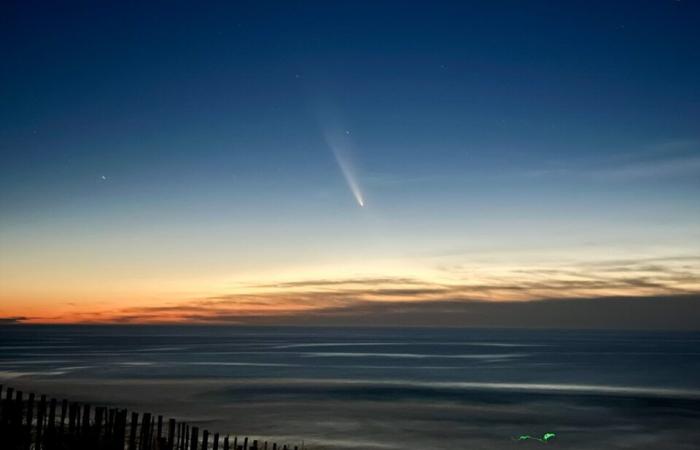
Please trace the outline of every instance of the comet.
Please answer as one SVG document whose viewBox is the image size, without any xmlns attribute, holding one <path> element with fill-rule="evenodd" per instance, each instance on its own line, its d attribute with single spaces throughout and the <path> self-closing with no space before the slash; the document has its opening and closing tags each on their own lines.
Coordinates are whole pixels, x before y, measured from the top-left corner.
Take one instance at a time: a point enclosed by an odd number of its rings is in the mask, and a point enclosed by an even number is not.
<svg viewBox="0 0 700 450">
<path fill-rule="evenodd" d="M 351 148 L 351 143 L 349 138 L 350 132 L 346 130 L 344 133 L 340 133 L 326 132 L 326 141 L 333 152 L 337 163 L 349 188 L 357 203 L 361 207 L 365 207 L 365 202 L 363 194 L 358 182 L 355 170 L 349 155 L 349 148 Z"/>
</svg>

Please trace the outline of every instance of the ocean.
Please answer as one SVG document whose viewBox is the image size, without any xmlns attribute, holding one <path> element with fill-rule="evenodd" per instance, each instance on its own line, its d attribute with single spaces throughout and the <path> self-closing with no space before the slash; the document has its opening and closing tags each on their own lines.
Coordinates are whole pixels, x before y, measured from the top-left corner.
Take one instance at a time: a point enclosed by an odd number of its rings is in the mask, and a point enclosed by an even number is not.
<svg viewBox="0 0 700 450">
<path fill-rule="evenodd" d="M 700 449 L 700 333 L 546 330 L 177 326 L 10 326 L 0 326 L 0 383 L 10 386 L 75 400 L 124 407 L 181 418 L 206 429 L 301 445 L 306 449 L 505 449 L 552 447 L 578 449 Z M 519 435 L 541 436 L 546 432 L 557 435 L 545 444 L 534 440 L 517 441 Z"/>
</svg>

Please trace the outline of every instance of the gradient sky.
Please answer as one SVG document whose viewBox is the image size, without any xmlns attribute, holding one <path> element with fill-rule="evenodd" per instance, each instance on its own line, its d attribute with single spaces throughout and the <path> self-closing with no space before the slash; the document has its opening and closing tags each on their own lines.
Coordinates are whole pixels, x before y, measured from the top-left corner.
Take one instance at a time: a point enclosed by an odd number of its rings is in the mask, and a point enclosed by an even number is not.
<svg viewBox="0 0 700 450">
<path fill-rule="evenodd" d="M 325 315 L 360 324 L 382 316 L 385 305 L 413 305 L 430 317 L 419 324 L 441 324 L 439 305 L 488 301 L 519 307 L 517 302 L 574 298 L 594 301 L 601 314 L 619 298 L 663 302 L 670 297 L 696 298 L 700 283 L 700 3 L 692 1 L 483 1 L 467 2 L 224 2 L 205 6 L 187 2 L 3 2 L 0 13 L 0 316 L 4 322 L 155 321 L 255 322 L 283 323 Z M 655 326 L 681 326 L 695 302 Z M 607 326 L 641 326 L 632 313 Z"/>
</svg>

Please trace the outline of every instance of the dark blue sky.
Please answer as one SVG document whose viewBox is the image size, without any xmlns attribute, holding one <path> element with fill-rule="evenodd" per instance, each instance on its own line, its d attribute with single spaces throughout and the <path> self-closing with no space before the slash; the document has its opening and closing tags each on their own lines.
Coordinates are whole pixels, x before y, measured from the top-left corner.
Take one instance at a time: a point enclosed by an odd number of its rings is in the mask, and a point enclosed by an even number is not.
<svg viewBox="0 0 700 450">
<path fill-rule="evenodd" d="M 456 249 L 554 248 L 577 253 L 585 245 L 622 245 L 636 255 L 674 255 L 697 247 L 700 181 L 700 2 L 651 0 L 643 1 L 307 2 L 225 2 L 200 6 L 190 2 L 4 2 L 0 8 L 0 154 L 0 229 L 7 260 L 5 268 L 17 274 L 40 259 L 47 268 L 76 247 L 86 251 L 82 264 L 110 269 L 131 265 L 137 253 L 149 268 L 178 257 L 221 272 L 258 260 L 260 268 L 322 263 L 344 258 L 377 260 L 449 253 Z M 359 212 L 346 181 L 356 181 L 367 206 Z M 608 247 L 608 253 L 590 253 L 592 259 L 622 254 Z M 341 174 L 344 163 L 350 168 L 349 180 Z"/>
<path fill-rule="evenodd" d="M 604 164 L 611 154 L 636 153 L 671 140 L 695 139 L 700 118 L 700 32 L 700 7 L 694 2 L 659 1 L 631 2 L 517 2 L 487 1 L 434 3 L 410 2 L 229 2 L 205 8 L 184 2 L 101 6 L 86 2 L 65 6 L 26 2 L 4 6 L 1 128 L 4 159 L 3 187 L 12 193 L 49 187 L 54 196 L 82 175 L 116 171 L 130 177 L 145 171 L 156 178 L 241 168 L 250 175 L 262 178 L 274 170 L 315 173 L 333 164 L 319 137 L 317 102 L 332 102 L 364 148 L 357 157 L 368 170 L 379 172 L 403 171 L 417 175 L 458 171 L 473 167 L 489 170 L 563 164 Z"/>
</svg>

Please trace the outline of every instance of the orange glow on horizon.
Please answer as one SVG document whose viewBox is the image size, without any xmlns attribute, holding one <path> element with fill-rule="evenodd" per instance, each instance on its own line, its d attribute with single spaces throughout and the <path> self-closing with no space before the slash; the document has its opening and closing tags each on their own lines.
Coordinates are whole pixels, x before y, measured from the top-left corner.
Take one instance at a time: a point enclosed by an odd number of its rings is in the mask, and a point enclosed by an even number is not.
<svg viewBox="0 0 700 450">
<path fill-rule="evenodd" d="M 280 274 L 275 277 L 263 273 L 251 281 L 231 281 L 228 277 L 207 278 L 138 280 L 130 284 L 88 282 L 82 285 L 76 282 L 53 286 L 4 284 L 0 297 L 0 317 L 18 318 L 27 323 L 244 323 L 251 319 L 260 320 L 318 315 L 333 311 L 342 314 L 343 310 L 359 304 L 458 301 L 527 301 L 544 299 L 666 295 L 687 292 L 700 292 L 700 277 L 696 273 L 688 274 L 687 263 L 680 272 L 671 262 L 663 273 L 650 273 L 650 267 L 629 268 L 589 267 L 579 265 L 558 267 L 544 266 L 525 267 L 499 264 L 463 266 L 452 270 L 429 270 L 418 266 L 395 264 L 393 273 L 385 274 L 368 265 L 363 272 L 357 267 L 345 267 L 341 269 L 319 268 Z"/>
</svg>

